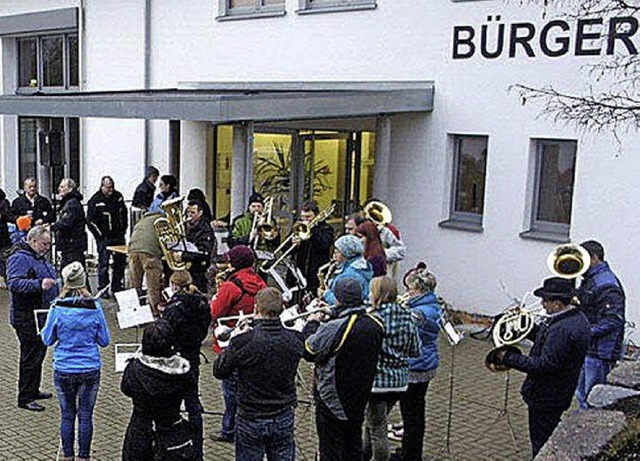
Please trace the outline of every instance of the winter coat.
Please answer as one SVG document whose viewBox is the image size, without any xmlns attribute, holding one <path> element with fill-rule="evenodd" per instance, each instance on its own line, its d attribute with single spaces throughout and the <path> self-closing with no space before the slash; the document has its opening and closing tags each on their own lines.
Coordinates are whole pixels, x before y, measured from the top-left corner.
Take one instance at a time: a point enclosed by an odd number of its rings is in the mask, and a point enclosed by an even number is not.
<svg viewBox="0 0 640 461">
<path fill-rule="evenodd" d="M 193 365 L 199 363 L 200 350 L 202 341 L 206 338 L 211 320 L 211 314 L 207 300 L 204 295 L 198 292 L 191 294 L 181 292 L 173 295 L 166 307 L 163 313 L 163 317 L 171 326 L 174 333 L 175 349 L 180 355 L 188 360 Z"/>
<path fill-rule="evenodd" d="M 384 325 L 378 317 L 372 314 L 367 314 L 363 307 L 350 307 L 340 309 L 334 319 L 322 323 L 310 321 L 302 332 L 306 338 L 304 359 L 315 363 L 316 400 L 324 405 L 337 420 L 354 422 L 363 421 L 365 408 L 371 391 L 384 335 Z"/>
<path fill-rule="evenodd" d="M 213 369 L 214 376 L 219 379 L 230 378 L 237 369 L 238 375 L 238 385 L 236 393 L 239 414 L 246 418 L 255 419 L 271 418 L 295 407 L 297 403 L 295 380 L 298 365 L 304 351 L 303 338 L 299 333 L 284 328 L 280 319 L 262 319 L 254 321 L 252 330 L 234 337 L 227 348 L 218 356 Z"/>
<path fill-rule="evenodd" d="M 410 371 L 423 372 L 433 370 L 437 368 L 439 364 L 438 346 L 437 343 L 442 315 L 442 309 L 437 300 L 436 296 L 432 291 L 409 299 L 409 307 L 412 316 L 417 325 L 421 343 L 421 353 L 419 357 L 409 360 L 409 365 Z"/>
<path fill-rule="evenodd" d="M 121 392 L 132 399 L 133 411 L 126 432 L 123 446 L 122 461 L 155 461 L 153 449 L 153 424 L 167 426 L 180 419 L 180 406 L 185 395 L 194 385 L 189 363 L 187 360 L 177 355 L 167 358 L 150 357 L 143 354 L 139 355 L 127 364 L 121 382 Z"/>
<path fill-rule="evenodd" d="M 156 186 L 147 179 L 144 179 L 141 184 L 138 185 L 135 190 L 131 206 L 146 210 L 148 210 L 152 203 L 154 199 L 155 190 Z"/>
<path fill-rule="evenodd" d="M 396 236 L 390 228 L 382 226 L 378 228 L 381 241 L 385 250 L 386 262 L 390 264 L 404 260 L 406 253 L 406 246 L 399 236 Z"/>
<path fill-rule="evenodd" d="M 182 257 L 182 261 L 192 263 L 189 272 L 194 273 L 205 273 L 209 266 L 211 261 L 211 254 L 215 251 L 216 243 L 215 235 L 208 220 L 201 218 L 197 225 L 193 226 L 187 225 L 186 230 L 186 237 L 187 241 L 194 244 L 200 253 L 183 252 Z"/>
<path fill-rule="evenodd" d="M 587 355 L 599 358 L 603 360 L 618 360 L 622 353 L 622 345 L 624 336 L 626 296 L 622 285 L 610 268 L 607 262 L 600 262 L 597 266 L 590 268 L 586 273 L 577 294 L 581 302 L 580 308 L 586 316 L 591 325 L 591 339 Z"/>
<path fill-rule="evenodd" d="M 4 191 L 0 188 L 0 248 L 4 248 L 11 245 L 11 240 L 9 232 L 8 224 L 15 222 L 15 217 L 12 211 L 10 202 L 8 200 Z"/>
<path fill-rule="evenodd" d="M 247 211 L 245 214 L 235 217 L 231 224 L 231 229 L 230 236 L 228 240 L 230 248 L 239 245 L 250 245 L 249 241 L 254 219 L 253 214 Z M 272 252 L 280 245 L 280 236 L 279 234 L 272 240 L 267 240 L 260 238 L 255 249 L 268 252 Z"/>
<path fill-rule="evenodd" d="M 332 227 L 325 222 L 320 222 L 311 229 L 311 237 L 307 240 L 301 242 L 292 253 L 297 267 L 301 270 L 307 281 L 307 289 L 314 294 L 319 285 L 318 274 L 318 269 L 329 261 L 331 257 L 330 251 L 334 238 L 334 231 Z M 293 280 L 287 280 L 292 284 Z"/>
<path fill-rule="evenodd" d="M 534 344 L 528 356 L 514 353 L 508 353 L 503 360 L 504 364 L 527 374 L 521 389 L 521 393 L 525 402 L 530 406 L 552 410 L 559 410 L 563 411 L 569 408 L 573 397 L 589 343 L 590 331 L 588 320 L 582 312 L 575 308 L 565 311 L 550 317 L 537 331 Z"/>
<path fill-rule="evenodd" d="M 125 235 L 128 225 L 128 212 L 122 194 L 117 191 L 113 191 L 112 195 L 108 197 L 103 194 L 99 189 L 91 198 L 88 203 L 87 214 L 88 227 L 97 241 L 103 241 L 115 243 L 125 243 Z"/>
<path fill-rule="evenodd" d="M 394 303 L 386 303 L 373 311 L 374 314 L 381 318 L 384 325 L 385 331 L 383 342 L 378 361 L 372 392 L 401 392 L 407 389 L 409 374 L 409 365 L 408 358 L 413 357 L 419 357 L 421 353 L 421 344 L 417 326 L 409 310 Z"/>
<path fill-rule="evenodd" d="M 59 290 L 57 285 L 46 291 L 42 292 L 41 283 L 44 278 L 57 279 L 55 268 L 45 259 L 44 255 L 39 255 L 25 242 L 20 242 L 13 247 L 8 259 L 7 276 L 7 284 L 11 293 L 10 322 L 13 326 L 24 325 L 31 325 L 35 329 L 34 309 L 48 309 L 52 301 L 58 296 Z"/>
<path fill-rule="evenodd" d="M 32 213 L 32 218 L 34 225 L 38 220 L 42 220 L 45 223 L 53 223 L 55 216 L 51 202 L 46 198 L 38 194 L 34 197 L 33 203 L 26 195 L 21 194 L 12 202 L 12 211 L 15 218 L 27 215 L 30 210 Z"/>
<path fill-rule="evenodd" d="M 60 200 L 61 209 L 57 220 L 50 228 L 56 232 L 56 238 L 57 250 L 63 252 L 76 251 L 80 249 L 87 251 L 87 235 L 85 227 L 86 223 L 85 213 L 81 202 L 84 196 L 76 189 L 74 189 Z"/>
<path fill-rule="evenodd" d="M 329 281 L 329 287 L 323 296 L 324 301 L 331 305 L 336 305 L 336 299 L 333 291 L 338 281 L 344 278 L 354 278 L 360 283 L 362 291 L 363 300 L 368 299 L 369 295 L 369 286 L 370 282 L 373 277 L 373 270 L 371 266 L 363 257 L 359 256 L 346 261 L 337 270 L 333 279 Z"/>
<path fill-rule="evenodd" d="M 163 257 L 163 252 L 154 225 L 155 220 L 163 216 L 161 212 L 147 212 L 136 224 L 130 237 L 128 248 L 130 253 L 138 252 L 150 254 L 159 258 Z"/>
<path fill-rule="evenodd" d="M 220 286 L 216 295 L 210 302 L 212 322 L 215 328 L 217 319 L 221 317 L 235 316 L 242 312 L 247 315 L 254 311 L 254 304 L 255 296 L 261 289 L 267 287 L 262 278 L 257 275 L 252 268 L 246 268 L 235 272 L 224 282 Z M 215 352 L 219 353 L 222 350 L 214 339 L 213 347 Z"/>
<path fill-rule="evenodd" d="M 41 333 L 42 342 L 47 346 L 51 346 L 57 342 L 53 357 L 53 366 L 54 370 L 65 373 L 79 373 L 97 370 L 101 368 L 101 361 L 99 347 L 107 347 L 110 342 L 110 334 L 100 301 L 89 298 L 75 297 L 69 297 L 56 300 L 49 312 L 46 323 Z"/>
</svg>

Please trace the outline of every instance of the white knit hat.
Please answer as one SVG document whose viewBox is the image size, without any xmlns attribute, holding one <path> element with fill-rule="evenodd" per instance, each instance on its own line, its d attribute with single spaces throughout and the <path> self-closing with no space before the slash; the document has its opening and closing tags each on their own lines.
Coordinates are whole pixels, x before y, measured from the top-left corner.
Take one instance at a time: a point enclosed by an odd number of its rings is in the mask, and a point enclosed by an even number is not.
<svg viewBox="0 0 640 461">
<path fill-rule="evenodd" d="M 64 288 L 75 289 L 85 288 L 86 284 L 86 273 L 81 263 L 76 261 L 69 264 L 62 269 L 62 273 Z"/>
</svg>

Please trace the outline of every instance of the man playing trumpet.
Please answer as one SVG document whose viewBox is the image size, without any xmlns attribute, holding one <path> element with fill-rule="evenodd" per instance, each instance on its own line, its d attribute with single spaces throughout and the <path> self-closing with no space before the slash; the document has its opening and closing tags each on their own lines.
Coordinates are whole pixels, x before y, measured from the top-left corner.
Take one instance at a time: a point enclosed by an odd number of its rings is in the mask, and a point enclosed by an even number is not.
<svg viewBox="0 0 640 461">
<path fill-rule="evenodd" d="M 573 280 L 555 277 L 544 280 L 543 286 L 534 291 L 534 295 L 542 299 L 542 306 L 549 316 L 537 330 L 534 344 L 528 356 L 522 355 L 514 346 L 505 346 L 491 351 L 486 359 L 486 365 L 506 366 L 526 373 L 527 377 L 521 389 L 521 394 L 528 407 L 530 439 L 534 458 L 552 434 L 560 421 L 562 413 L 569 408 L 590 340 L 590 327 L 586 316 L 571 303 L 575 293 Z"/>
</svg>

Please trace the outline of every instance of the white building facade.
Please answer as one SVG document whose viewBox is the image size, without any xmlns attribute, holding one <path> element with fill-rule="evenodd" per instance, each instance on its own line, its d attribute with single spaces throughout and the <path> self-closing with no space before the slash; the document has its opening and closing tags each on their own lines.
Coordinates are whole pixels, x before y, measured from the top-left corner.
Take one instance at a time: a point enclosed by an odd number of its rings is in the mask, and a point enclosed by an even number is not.
<svg viewBox="0 0 640 461">
<path fill-rule="evenodd" d="M 633 303 L 640 276 L 636 261 L 640 246 L 632 235 L 640 220 L 629 207 L 639 192 L 640 161 L 635 157 L 640 138 L 636 132 L 620 134 L 618 142 L 608 133 L 594 135 L 540 116 L 541 107 L 521 99 L 508 88 L 517 83 L 538 87 L 552 85 L 570 92 L 582 91 L 591 81 L 583 68 L 613 54 L 637 54 L 640 32 L 606 39 L 612 18 L 567 19 L 559 12 L 507 1 L 399 0 L 31 0 L 5 0 L 0 3 L 1 144 L 2 186 L 11 198 L 26 176 L 37 175 L 44 194 L 61 175 L 72 175 L 87 197 L 98 189 L 101 176 L 109 174 L 126 197 L 130 199 L 147 163 L 179 176 L 181 191 L 200 186 L 213 201 L 216 216 L 241 212 L 253 187 L 280 196 L 280 215 L 292 221 L 291 211 L 305 198 L 315 197 L 322 205 L 337 204 L 335 223 L 368 198 L 375 197 L 389 205 L 409 250 L 404 269 L 423 259 L 438 276 L 440 293 L 458 309 L 494 315 L 508 303 L 500 281 L 516 296 L 537 287 L 548 274 L 545 257 L 557 243 L 595 238 L 604 244 L 608 260 L 628 291 L 627 319 L 640 321 Z M 44 137 L 58 133 L 61 137 L 59 166 L 48 166 Z"/>
</svg>

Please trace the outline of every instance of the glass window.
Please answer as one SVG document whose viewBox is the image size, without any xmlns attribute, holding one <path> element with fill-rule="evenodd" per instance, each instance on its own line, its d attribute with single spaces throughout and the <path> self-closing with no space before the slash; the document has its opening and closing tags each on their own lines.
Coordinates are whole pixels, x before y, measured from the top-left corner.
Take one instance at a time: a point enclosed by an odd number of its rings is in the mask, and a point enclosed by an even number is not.
<svg viewBox="0 0 640 461">
<path fill-rule="evenodd" d="M 43 75 L 43 86 L 48 87 L 59 87 L 64 85 L 63 66 L 63 39 L 60 35 L 59 37 L 49 37 L 43 38 L 41 42 Z"/>
<path fill-rule="evenodd" d="M 34 118 L 28 118 L 20 117 L 18 122 L 19 128 L 19 183 L 22 184 L 27 177 L 37 177 L 37 120 Z"/>
<path fill-rule="evenodd" d="M 79 75 L 78 68 L 79 70 L 78 57 L 78 36 L 69 36 L 68 40 L 68 44 L 69 80 L 69 86 L 75 87 L 79 86 Z"/>
<path fill-rule="evenodd" d="M 451 215 L 452 220 L 473 222 L 481 226 L 484 204 L 485 181 L 486 171 L 488 138 L 484 136 L 454 136 L 454 142 L 453 195 Z"/>
<path fill-rule="evenodd" d="M 532 229 L 550 232 L 568 234 L 571 220 L 572 199 L 575 174 L 575 170 L 577 143 L 573 141 L 538 140 L 536 150 L 536 174 L 534 195 Z"/>
<path fill-rule="evenodd" d="M 19 63 L 18 65 L 19 71 L 19 87 L 35 87 L 38 85 L 37 74 L 37 42 L 35 38 L 29 39 L 18 39 L 19 58 L 18 56 Z"/>
<path fill-rule="evenodd" d="M 371 9 L 376 8 L 376 0 L 300 0 L 300 13 L 319 11 L 341 11 L 354 10 Z"/>
<path fill-rule="evenodd" d="M 285 0 L 220 0 L 220 15 L 217 19 L 238 19 L 255 17 L 274 16 L 285 15 Z"/>
</svg>

